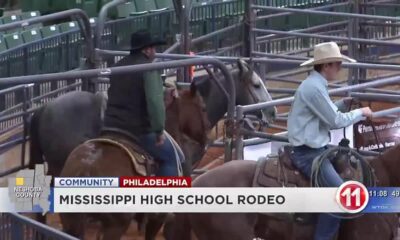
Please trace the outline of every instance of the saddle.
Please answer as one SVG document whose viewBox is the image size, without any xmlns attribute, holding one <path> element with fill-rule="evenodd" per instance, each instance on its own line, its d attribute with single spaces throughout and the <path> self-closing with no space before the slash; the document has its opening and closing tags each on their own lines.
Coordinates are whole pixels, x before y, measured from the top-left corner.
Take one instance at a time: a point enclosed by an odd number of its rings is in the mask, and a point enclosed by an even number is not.
<svg viewBox="0 0 400 240">
<path fill-rule="evenodd" d="M 129 133 L 125 131 L 119 129 L 111 128 L 103 128 L 100 137 L 86 141 L 86 143 L 92 143 L 97 142 L 109 144 L 118 147 L 128 155 L 132 163 L 133 170 L 140 176 L 152 176 L 155 174 L 157 166 L 152 156 L 145 151 L 138 145 L 135 137 Z"/>
<path fill-rule="evenodd" d="M 253 181 L 253 187 L 310 187 L 310 181 L 305 178 L 293 165 L 290 158 L 290 154 L 292 150 L 292 146 L 285 146 L 280 148 L 277 155 L 270 155 L 265 159 L 260 160 L 258 163 Z"/>
<path fill-rule="evenodd" d="M 297 169 L 292 163 L 290 156 L 293 148 L 292 146 L 287 145 L 280 148 L 277 155 L 269 155 L 267 158 L 259 160 L 258 162 L 253 180 L 253 187 L 312 187 L 311 181 L 309 180 L 301 173 Z M 362 168 L 359 166 L 352 166 L 352 163 L 348 161 L 346 154 L 336 154 L 335 159 L 333 162 L 333 166 L 343 180 L 362 180 Z M 281 220 L 292 221 L 302 224 L 311 224 L 316 222 L 316 214 L 302 213 L 280 213 L 276 214 L 266 213 L 262 213 L 265 215 L 271 216 Z"/>
<path fill-rule="evenodd" d="M 278 155 L 268 155 L 266 158 L 259 160 L 257 166 L 253 181 L 253 187 L 310 187 L 311 185 L 310 181 L 305 178 L 303 174 L 300 173 L 292 163 L 290 158 L 290 154 L 292 150 L 292 146 L 283 146 L 278 151 Z M 284 221 L 296 222 L 305 225 L 316 223 L 316 214 L 300 213 L 262 213 L 262 215 L 267 215 L 276 219 Z"/>
</svg>

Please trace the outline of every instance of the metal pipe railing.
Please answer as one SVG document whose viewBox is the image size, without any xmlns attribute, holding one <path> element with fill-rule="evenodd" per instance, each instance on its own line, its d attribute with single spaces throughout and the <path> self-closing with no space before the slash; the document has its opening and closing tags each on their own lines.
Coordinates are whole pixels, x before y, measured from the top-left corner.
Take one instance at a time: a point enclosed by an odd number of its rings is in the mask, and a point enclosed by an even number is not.
<svg viewBox="0 0 400 240">
<path fill-rule="evenodd" d="M 335 27 L 348 24 L 348 21 L 339 21 L 341 22 L 329 23 L 320 25 L 307 28 L 303 29 L 293 30 L 288 32 L 302 32 L 315 31 L 331 27 Z M 265 36 L 260 36 L 256 37 L 257 42 L 270 39 L 276 37 L 276 34 L 273 34 Z"/>
<path fill-rule="evenodd" d="M 15 232 L 20 232 L 22 238 L 24 231 L 31 232 L 28 230 L 34 230 L 34 236 L 40 239 L 48 239 L 48 238 L 52 239 L 75 240 L 79 240 L 76 238 L 63 232 L 44 224 L 38 222 L 25 216 L 15 213 L 3 213 L 8 216 L 9 216 L 12 221 L 10 231 L 11 229 Z M 3 221 L 6 221 L 4 219 L 0 219 Z"/>
<path fill-rule="evenodd" d="M 336 7 L 340 7 L 349 5 L 349 1 L 345 1 L 347 2 L 333 4 L 327 5 L 311 8 L 308 9 L 310 10 L 320 10 L 332 8 Z M 270 14 L 265 16 L 260 16 L 256 18 L 256 22 L 257 21 L 263 20 L 275 17 L 286 16 L 292 15 L 295 12 L 286 12 L 282 11 L 283 13 L 274 14 Z M 283 8 L 286 9 L 288 8 Z"/>
<path fill-rule="evenodd" d="M 117 7 L 117 6 L 126 2 L 128 1 L 126 0 L 113 0 L 113 1 L 106 3 L 101 9 L 98 16 L 98 21 L 95 28 L 94 39 L 94 48 L 100 48 L 101 38 L 104 31 L 104 26 L 107 18 L 108 12 L 111 8 Z"/>
<path fill-rule="evenodd" d="M 94 38 L 94 49 L 96 49 L 100 48 L 100 46 L 102 35 L 104 31 L 104 28 L 108 13 L 108 11 L 112 8 L 116 7 L 121 4 L 122 4 L 128 1 L 126 0 L 113 0 L 113 1 L 106 3 L 101 9 L 99 13 L 98 21 L 95 27 Z M 97 50 L 95 53 L 95 64 L 98 68 L 101 64 L 101 57 L 97 54 Z"/>
<path fill-rule="evenodd" d="M 241 59 L 245 61 L 250 61 L 256 63 L 272 63 L 290 65 L 294 65 L 298 66 L 305 61 L 299 60 L 280 59 L 258 58 L 236 57 L 216 56 L 212 56 L 212 58 L 224 62 L 234 63 Z M 341 67 L 348 68 L 355 68 L 370 69 L 393 70 L 400 71 L 400 65 L 388 64 L 380 64 L 358 63 L 343 63 Z M 211 58 L 210 56 L 204 56 L 198 55 L 190 56 L 192 55 L 175 54 L 171 54 L 157 53 L 156 56 L 158 58 L 169 59 L 173 60 L 178 59 L 184 59 L 207 58 Z M 129 54 L 129 52 L 125 51 L 98 50 L 102 54 L 110 55 L 112 56 L 119 55 L 123 56 Z M 310 71 L 307 69 L 301 70 L 305 72 Z M 0 84 L 1 87 L 1 81 Z"/>
<path fill-rule="evenodd" d="M 396 114 L 400 112 L 400 107 L 397 107 L 393 108 L 380 111 L 378 111 L 373 113 L 373 118 L 377 118 L 384 117 L 389 115 Z"/>
<path fill-rule="evenodd" d="M 256 63 L 270 63 L 285 64 L 289 64 L 298 65 L 304 62 L 304 61 L 299 60 L 277 59 L 260 58 L 232 57 L 212 57 L 215 59 L 226 62 L 235 62 L 239 59 Z M 386 64 L 380 64 L 358 63 L 343 63 L 341 67 L 350 68 L 375 69 L 388 70 L 395 70 L 400 71 L 400 65 Z M 201 56 L 197 55 L 193 56 L 177 54 L 156 54 L 156 57 L 161 57 L 167 59 L 179 59 L 202 58 L 209 58 L 206 56 Z M 306 72 L 309 70 L 305 69 L 304 71 Z"/>
<path fill-rule="evenodd" d="M 260 138 L 269 139 L 269 140 L 281 142 L 288 142 L 288 138 L 285 136 L 280 136 L 266 133 L 262 132 L 245 130 L 242 130 L 245 135 L 249 136 L 258 137 L 255 139 Z M 371 156 L 377 156 L 380 154 L 377 152 L 361 150 L 356 150 L 361 154 Z M 327 146 L 334 147 L 335 145 L 330 144 Z M 249 140 L 248 138 L 247 140 Z M 236 151 L 238 151 L 237 149 Z"/>
<path fill-rule="evenodd" d="M 302 80 L 291 79 L 287 78 L 270 76 L 267 76 L 265 80 L 268 81 L 274 81 L 292 83 L 297 84 L 301 84 L 302 82 Z M 382 94 L 399 95 L 400 95 L 400 91 L 397 91 L 385 89 L 367 88 L 363 91 L 374 93 Z M 343 87 L 344 85 L 339 84 L 335 83 L 328 83 L 328 87 L 337 88 Z M 383 79 L 381 78 L 376 78 L 375 79 L 371 79 L 368 81 Z M 359 79 L 358 81 L 364 81 L 360 79 Z M 390 77 L 397 76 L 395 75 L 394 75 Z"/>
<path fill-rule="evenodd" d="M 69 84 L 69 85 L 59 88 L 53 91 L 48 92 L 42 95 L 35 97 L 30 100 L 33 102 L 38 101 L 48 97 L 52 97 L 53 96 L 64 91 L 67 91 L 78 87 L 82 85 L 82 82 L 78 82 L 78 83 Z"/>
<path fill-rule="evenodd" d="M 394 8 L 400 7 L 400 4 L 398 3 L 360 3 L 360 6 L 372 7 L 385 8 L 389 8 L 396 7 Z"/>
<path fill-rule="evenodd" d="M 11 87 L 4 89 L 0 90 L 0 95 L 6 94 L 7 93 L 14 92 L 14 91 L 23 89 L 26 86 L 22 85 L 19 85 Z"/>
<path fill-rule="evenodd" d="M 322 39 L 339 41 L 352 42 L 371 44 L 377 45 L 388 46 L 395 46 L 399 47 L 400 45 L 399 43 L 379 40 L 368 39 L 349 37 L 344 37 L 325 35 L 309 33 L 291 32 L 289 32 L 276 30 L 258 29 L 256 28 L 252 31 L 259 33 L 269 33 L 283 35 L 291 36 L 304 37 L 318 38 Z"/>
<path fill-rule="evenodd" d="M 256 56 L 261 56 L 273 58 L 289 59 L 296 60 L 302 60 L 304 61 L 309 59 L 310 58 L 299 56 L 295 56 L 280 54 L 276 54 L 266 53 L 255 51 L 253 51 L 253 54 Z"/>
<path fill-rule="evenodd" d="M 236 23 L 236 24 L 223 28 L 208 34 L 192 39 L 191 44 L 194 45 L 207 40 L 215 36 L 231 31 L 242 26 L 244 24 L 242 23 Z"/>
<path fill-rule="evenodd" d="M 400 77 L 398 76 L 399 77 L 395 77 L 384 79 L 378 80 L 360 84 L 348 86 L 341 87 L 336 89 L 332 89 L 328 91 L 330 95 L 336 94 L 337 93 L 341 93 L 350 92 L 356 90 L 360 90 L 371 87 L 383 86 L 398 83 L 400 83 Z M 273 100 L 269 102 L 260 103 L 244 106 L 237 106 L 242 109 L 244 113 L 252 111 L 260 110 L 268 107 L 281 105 L 291 103 L 294 99 L 294 97 L 288 97 L 290 98 L 286 98 L 277 100 Z"/>
<path fill-rule="evenodd" d="M 400 95 L 383 94 L 375 93 L 363 93 L 354 92 L 350 93 L 350 96 L 361 100 L 379 101 L 384 102 L 392 102 L 396 103 L 400 102 Z M 343 95 L 345 95 L 344 93 Z"/>
<path fill-rule="evenodd" d="M 269 10 L 279 12 L 283 12 L 288 13 L 286 12 L 298 13 L 309 14 L 320 15 L 329 16 L 346 17 L 355 18 L 380 20 L 391 21 L 399 21 L 399 18 L 395 17 L 381 16 L 362 14 L 355 13 L 337 12 L 322 11 L 318 10 L 308 9 L 283 8 L 265 6 L 257 5 L 253 5 L 252 8 L 255 9 Z"/>
</svg>

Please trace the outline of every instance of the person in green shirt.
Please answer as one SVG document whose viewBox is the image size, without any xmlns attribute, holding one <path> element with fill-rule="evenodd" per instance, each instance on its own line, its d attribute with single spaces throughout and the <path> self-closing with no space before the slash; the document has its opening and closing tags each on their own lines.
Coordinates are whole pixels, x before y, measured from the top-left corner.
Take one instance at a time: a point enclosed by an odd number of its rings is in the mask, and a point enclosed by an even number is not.
<svg viewBox="0 0 400 240">
<path fill-rule="evenodd" d="M 173 145 L 170 139 L 166 138 L 164 134 L 165 122 L 165 114 L 163 84 L 160 74 L 156 71 L 148 71 L 146 72 L 140 72 L 123 75 L 113 75 L 110 79 L 110 87 L 108 90 L 108 98 L 107 108 L 105 112 L 104 124 L 105 128 L 117 128 L 128 132 L 134 136 L 142 147 L 159 162 L 160 166 L 157 176 L 178 176 L 177 159 Z M 160 40 L 154 39 L 148 31 L 141 30 L 132 34 L 131 41 L 130 55 L 126 56 L 115 65 L 122 66 L 140 64 L 151 64 L 155 58 L 156 46 L 166 43 Z"/>
</svg>

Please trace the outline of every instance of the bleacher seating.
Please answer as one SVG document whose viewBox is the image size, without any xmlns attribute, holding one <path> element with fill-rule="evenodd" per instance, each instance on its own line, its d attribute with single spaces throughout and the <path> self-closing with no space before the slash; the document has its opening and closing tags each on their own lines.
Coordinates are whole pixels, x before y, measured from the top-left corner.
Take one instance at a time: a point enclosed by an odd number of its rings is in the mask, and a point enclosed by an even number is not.
<svg viewBox="0 0 400 240">
<path fill-rule="evenodd" d="M 174 0 L 155 0 L 155 2 L 157 9 L 172 9 L 174 8 L 173 1 Z"/>
<path fill-rule="evenodd" d="M 60 31 L 62 32 L 66 32 L 75 30 L 79 29 L 78 24 L 78 22 L 74 21 L 71 22 L 61 23 L 59 26 Z"/>
<path fill-rule="evenodd" d="M 99 3 L 102 1 L 96 0 L 89 0 L 71 1 L 61 0 L 59 1 L 64 1 L 68 3 L 67 6 L 68 9 L 78 8 L 82 9 L 87 13 L 89 17 L 94 17 L 98 15 L 99 7 Z"/>
<path fill-rule="evenodd" d="M 44 39 L 36 48 L 29 48 L 29 61 L 35 61 L 40 62 L 40 71 L 44 72 L 53 71 L 70 70 L 78 65 L 79 58 L 82 54 L 82 42 L 77 22 L 65 22 L 53 25 L 39 24 L 30 25 L 0 33 L 0 53 L 8 49 L 11 50 L 0 57 L 7 58 L 9 53 L 19 52 L 18 47 L 22 44 L 29 46 L 35 45 L 37 41 Z M 176 34 L 180 32 L 179 23 L 173 11 L 173 0 L 131 0 L 119 6 L 107 15 L 111 20 L 106 26 L 105 34 L 102 39 L 102 46 L 108 49 L 116 49 L 123 41 L 128 40 L 131 32 L 142 28 L 148 29 L 156 36 L 166 38 L 170 43 L 176 41 Z M 195 38 L 211 32 L 234 24 L 243 20 L 245 0 L 193 0 L 194 4 L 191 13 L 190 31 Z M 22 0 L 21 5 L 24 12 L 18 15 L 0 17 L 0 24 L 8 23 L 33 17 L 56 11 L 60 11 L 72 8 L 82 8 L 89 14 L 92 27 L 96 24 L 98 13 L 103 5 L 112 0 Z M 328 18 L 319 16 L 310 16 L 306 17 L 295 14 L 257 22 L 257 27 L 284 30 L 302 29 L 316 23 L 324 24 Z M 257 4 L 263 5 L 268 3 L 274 6 L 309 7 L 312 1 L 313 6 L 324 4 L 321 0 L 257 0 Z M 218 44 L 218 46 L 212 45 L 213 49 L 223 45 L 223 41 L 230 41 L 237 38 L 239 34 L 227 34 L 211 40 L 207 44 Z M 260 11 L 259 14 L 269 14 L 267 11 Z M 281 47 L 286 49 L 286 43 L 282 42 Z M 48 66 L 57 67 L 57 69 L 49 69 Z M 60 66 L 54 66 L 56 61 Z M 30 74 L 36 70 L 29 70 Z M 33 56 L 34 51 L 39 53 Z M 1 69 L 0 74 L 3 74 Z"/>
<path fill-rule="evenodd" d="M 40 16 L 40 12 L 36 11 L 32 11 L 30 12 L 25 12 L 21 14 L 21 19 L 24 20 L 35 17 Z M 42 27 L 42 23 L 38 23 L 34 24 L 31 24 L 27 26 L 24 27 L 24 30 L 36 29 L 40 29 L 38 28 Z"/>
<path fill-rule="evenodd" d="M 131 16 L 140 15 L 148 13 L 148 11 L 145 11 L 141 12 L 137 11 L 136 5 L 132 2 L 127 2 L 118 6 L 117 7 L 117 17 L 120 18 L 125 18 Z"/>
<path fill-rule="evenodd" d="M 159 10 L 156 4 L 155 0 L 135 0 L 134 2 L 136 6 L 137 11 L 142 12 L 146 11 L 155 12 L 166 10 L 168 8 L 160 8 Z"/>
<path fill-rule="evenodd" d="M 24 43 L 29 43 L 35 41 L 41 40 L 42 39 L 42 35 L 40 31 L 37 29 L 33 29 L 29 30 L 22 32 L 22 39 Z"/>
<path fill-rule="evenodd" d="M 17 15 L 12 15 L 8 16 L 2 17 L 2 23 L 5 24 L 15 22 L 21 20 L 21 16 Z M 7 30 L 6 33 L 11 33 L 15 31 L 12 28 L 11 30 Z"/>
<path fill-rule="evenodd" d="M 0 52 L 6 51 L 7 49 L 7 45 L 6 44 L 3 36 L 0 36 Z"/>
<path fill-rule="evenodd" d="M 5 36 L 5 41 L 8 48 L 13 48 L 24 43 L 22 36 L 20 33 L 14 33 L 6 35 Z"/>
</svg>

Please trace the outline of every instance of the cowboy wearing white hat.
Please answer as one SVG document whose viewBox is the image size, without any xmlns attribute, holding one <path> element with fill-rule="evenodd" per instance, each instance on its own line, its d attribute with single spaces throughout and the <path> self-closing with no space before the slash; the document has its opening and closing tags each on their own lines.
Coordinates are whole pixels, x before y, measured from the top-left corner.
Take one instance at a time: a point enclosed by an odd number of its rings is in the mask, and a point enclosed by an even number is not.
<svg viewBox="0 0 400 240">
<path fill-rule="evenodd" d="M 358 109 L 345 113 L 347 99 L 343 99 L 335 103 L 329 98 L 328 89 L 328 82 L 336 79 L 340 70 L 343 61 L 350 62 L 356 62 L 355 60 L 341 54 L 339 47 L 335 42 L 327 42 L 316 45 L 314 49 L 314 58 L 302 63 L 301 66 L 313 66 L 314 70 L 300 85 L 295 94 L 294 100 L 288 118 L 288 134 L 289 142 L 294 146 L 291 158 L 295 166 L 305 175 L 310 178 L 311 174 L 312 163 L 314 159 L 325 151 L 330 140 L 330 130 L 349 126 L 359 121 L 364 117 L 372 117 L 372 112 L 370 108 L 364 108 Z M 327 214 L 319 214 L 318 221 L 314 236 L 314 240 L 331 239 L 335 236 L 340 224 L 340 220 Z M 325 184 L 330 187 L 337 187 L 343 182 L 329 161 L 324 161 L 321 167 L 325 174 Z"/>
<path fill-rule="evenodd" d="M 314 49 L 314 58 L 312 58 L 308 60 L 301 64 L 301 66 L 306 66 L 322 64 L 326 63 L 341 62 L 345 61 L 348 62 L 355 62 L 357 61 L 342 54 L 341 53 L 339 47 L 336 42 L 327 42 L 316 45 Z"/>
</svg>

